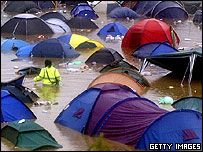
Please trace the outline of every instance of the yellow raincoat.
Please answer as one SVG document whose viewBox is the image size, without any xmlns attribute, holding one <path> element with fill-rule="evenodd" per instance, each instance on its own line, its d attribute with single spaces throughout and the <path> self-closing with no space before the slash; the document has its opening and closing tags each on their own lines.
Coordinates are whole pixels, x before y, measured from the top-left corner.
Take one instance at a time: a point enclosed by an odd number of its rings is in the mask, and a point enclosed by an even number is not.
<svg viewBox="0 0 203 152">
<path fill-rule="evenodd" d="M 39 75 L 37 76 L 33 79 L 35 81 L 33 82 L 41 81 L 42 79 L 43 84 L 48 85 L 56 85 L 56 78 L 59 82 L 61 79 L 61 78 L 60 74 L 58 70 L 52 66 L 50 68 L 46 67 L 47 68 L 42 68 Z"/>
</svg>

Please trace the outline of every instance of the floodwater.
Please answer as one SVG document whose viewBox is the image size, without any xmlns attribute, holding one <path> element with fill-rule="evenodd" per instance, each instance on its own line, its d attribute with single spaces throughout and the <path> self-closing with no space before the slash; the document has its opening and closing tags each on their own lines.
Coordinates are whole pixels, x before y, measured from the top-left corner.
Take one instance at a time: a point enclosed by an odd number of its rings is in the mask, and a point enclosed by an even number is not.
<svg viewBox="0 0 203 152">
<path fill-rule="evenodd" d="M 85 54 L 81 50 L 81 54 L 78 58 L 69 60 L 67 59 L 51 59 L 55 67 L 59 69 L 62 77 L 62 86 L 58 87 L 43 87 L 41 82 L 34 83 L 33 79 L 35 75 L 30 76 L 26 76 L 23 85 L 35 91 L 40 97 L 39 101 L 44 101 L 59 102 L 55 105 L 44 105 L 36 106 L 33 104 L 27 104 L 37 117 L 38 118 L 34 121 L 49 131 L 59 144 L 60 144 L 64 147 L 60 149 L 50 149 L 54 151 L 86 151 L 91 144 L 97 141 L 97 138 L 84 135 L 66 127 L 54 123 L 54 121 L 59 114 L 68 103 L 85 90 L 86 90 L 88 86 L 96 77 L 100 75 L 99 71 L 104 65 L 91 67 L 91 70 L 87 70 L 83 72 L 69 72 L 65 67 L 59 66 L 60 63 L 70 61 L 85 61 L 90 56 L 92 52 L 86 50 Z M 151 65 L 144 70 L 151 73 L 151 76 L 145 76 L 152 86 L 141 95 L 141 96 L 149 99 L 158 104 L 162 108 L 170 110 L 168 111 L 175 110 L 169 105 L 162 105 L 157 102 L 158 98 L 166 96 L 172 97 L 175 101 L 183 97 L 192 96 L 202 97 L 202 84 L 200 80 L 193 80 L 189 86 L 187 83 L 187 77 L 185 78 L 183 87 L 180 85 L 183 78 L 173 78 L 165 75 L 170 72 L 164 69 Z M 85 31 L 73 31 L 72 33 L 80 34 L 87 37 L 92 40 L 96 40 L 102 43 L 106 46 L 116 50 L 131 64 L 139 68 L 141 63 L 140 61 L 122 52 L 120 42 L 114 43 L 107 43 L 99 38 L 96 34 L 104 25 L 113 22 L 117 22 L 122 24 L 129 28 L 141 19 L 131 20 L 124 19 L 120 20 L 109 18 L 104 14 L 100 13 L 98 19 L 94 21 L 99 27 L 99 29 L 89 32 Z M 1 52 L 1 81 L 4 82 L 15 78 L 19 76 L 15 73 L 18 69 L 13 68 L 18 65 L 19 69 L 30 66 L 33 66 L 42 68 L 44 65 L 44 58 L 24 58 L 18 61 L 10 61 L 13 59 L 17 58 L 14 51 Z M 181 41 L 179 47 L 189 48 L 196 47 L 202 44 L 202 31 L 197 26 L 193 24 L 191 16 L 188 20 L 174 24 L 173 22 L 169 22 L 178 34 Z M 110 146 L 111 150 L 123 151 L 124 150 L 134 150 L 133 148 L 116 142 L 105 139 L 104 142 Z M 1 137 L 1 150 L 3 151 L 24 150 L 19 148 L 15 148 L 12 143 Z M 32 44 L 43 40 L 36 37 L 40 35 L 34 36 L 15 36 Z M 1 26 L 15 14 L 8 14 L 3 12 L 3 7 L 1 7 Z M 70 19 L 70 8 L 58 8 L 58 11 L 62 13 L 68 19 Z M 59 35 L 55 34 L 56 35 L 45 35 L 45 39 L 50 38 L 56 38 L 64 34 Z M 1 35 L 1 40 L 6 39 L 10 35 Z M 70 67 L 79 69 L 81 65 L 73 65 Z M 64 14 L 63 10 L 67 10 Z M 44 12 L 41 14 L 36 15 L 41 16 Z"/>
</svg>

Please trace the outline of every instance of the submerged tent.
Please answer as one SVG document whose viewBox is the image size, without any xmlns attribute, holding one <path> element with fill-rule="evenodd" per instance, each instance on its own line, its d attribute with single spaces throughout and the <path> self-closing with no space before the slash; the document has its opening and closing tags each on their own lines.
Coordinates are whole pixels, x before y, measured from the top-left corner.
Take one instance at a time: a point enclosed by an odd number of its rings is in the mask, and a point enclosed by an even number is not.
<svg viewBox="0 0 203 152">
<path fill-rule="evenodd" d="M 147 43 L 142 45 L 133 52 L 132 56 L 143 59 L 150 56 L 164 54 L 166 53 L 179 52 L 178 50 L 173 47 L 167 42 L 153 42 L 151 43 Z"/>
<path fill-rule="evenodd" d="M 29 45 L 19 48 L 17 52 L 16 51 L 16 56 L 20 56 L 29 57 L 31 56 L 31 54 L 33 47 L 35 47 L 38 43 L 30 45 Z"/>
<path fill-rule="evenodd" d="M 202 98 L 198 97 L 197 97 L 191 96 L 193 97 L 185 97 L 178 100 L 173 103 L 172 106 L 176 109 L 188 109 L 197 111 L 202 113 Z"/>
<path fill-rule="evenodd" d="M 41 9 L 41 8 L 37 6 L 37 4 L 32 1 L 10 1 L 3 10 L 5 12 L 12 12 L 25 13 L 29 12 L 30 13 L 36 13 L 42 10 Z"/>
<path fill-rule="evenodd" d="M 200 144 L 199 150 L 203 149 L 202 148 L 202 114 L 196 111 L 190 110 L 186 109 L 188 110 L 177 110 L 170 112 L 167 113 L 163 115 L 158 119 L 155 120 L 147 129 L 140 138 L 136 146 L 136 149 L 146 150 L 150 150 L 149 146 L 151 142 L 152 143 L 156 144 L 157 143 L 168 143 L 173 144 L 170 150 L 174 151 L 177 150 L 185 150 L 184 146 L 180 146 L 179 149 L 174 145 L 178 143 L 180 144 L 187 143 L 196 143 Z M 167 146 L 166 147 L 167 152 L 169 150 Z"/>
<path fill-rule="evenodd" d="M 24 81 L 25 75 L 21 75 L 23 76 L 20 76 L 16 78 L 6 82 L 2 82 L 0 83 L 7 84 L 11 84 L 16 85 L 14 84 L 21 85 L 22 85 L 23 81 Z"/>
<path fill-rule="evenodd" d="M 88 1 L 88 4 L 93 7 L 96 13 L 103 14 L 109 14 L 114 8 L 119 7 L 120 7 L 120 3 L 119 5 L 116 1 L 94 1 L 92 2 Z"/>
<path fill-rule="evenodd" d="M 15 121 L 10 123 L 1 130 L 1 137 L 3 137 L 5 138 L 14 144 L 15 147 L 18 147 L 27 149 L 32 151 L 41 148 L 45 149 L 48 148 L 62 148 L 62 145 L 58 144 L 57 142 L 48 131 L 36 123 L 26 119 L 25 120 Z"/>
<path fill-rule="evenodd" d="M 90 88 L 99 84 L 108 84 L 106 83 L 114 84 L 123 85 L 128 87 L 135 91 L 137 94 L 141 95 L 145 91 L 146 87 L 142 85 L 135 79 L 127 74 L 126 74 L 119 72 L 107 72 L 103 73 L 98 76 L 89 84 L 88 88 Z"/>
<path fill-rule="evenodd" d="M 46 20 L 53 18 L 56 18 L 61 20 L 65 22 L 66 23 L 68 21 L 65 16 L 64 16 L 59 12 L 50 12 L 46 13 L 40 16 L 41 19 Z"/>
<path fill-rule="evenodd" d="M 41 9 L 45 9 L 56 8 L 58 7 L 58 1 L 34 1 Z"/>
<path fill-rule="evenodd" d="M 136 97 L 140 96 L 138 95 L 133 91 L 127 87 L 118 85 L 116 84 L 103 84 L 91 88 L 83 92 L 70 102 L 57 117 L 54 122 L 71 128 L 80 132 L 85 133 L 85 130 L 88 122 L 88 118 L 96 101 L 100 97 L 101 100 L 101 96 L 105 96 L 103 98 L 108 100 L 110 105 L 116 102 L 116 100 L 129 97 Z M 120 96 L 115 96 L 118 93 L 120 93 Z"/>
<path fill-rule="evenodd" d="M 50 28 L 51 28 L 54 33 L 71 33 L 71 30 L 69 26 L 63 21 L 57 18 L 52 18 L 45 20 L 45 21 Z"/>
<path fill-rule="evenodd" d="M 165 19 L 163 18 L 178 19 L 186 19 L 188 18 L 188 14 L 186 10 L 184 8 L 179 2 L 175 1 L 137 1 L 137 2 L 133 9 L 136 12 L 141 15 L 144 15 L 152 18 Z"/>
<path fill-rule="evenodd" d="M 94 62 L 101 64 L 109 64 L 115 61 L 116 60 L 120 60 L 124 58 L 115 50 L 111 48 L 102 48 L 100 49 L 91 55 L 85 62 L 87 64 Z"/>
<path fill-rule="evenodd" d="M 200 10 L 202 6 L 202 2 L 200 1 L 180 1 L 183 6 L 188 13 L 189 14 L 195 14 L 195 13 L 199 8 Z"/>
<path fill-rule="evenodd" d="M 91 136 L 98 135 L 103 132 L 105 138 L 123 143 L 124 144 L 135 146 L 137 142 L 143 133 L 152 122 L 164 114 L 168 112 L 167 110 L 161 109 L 154 103 L 148 99 L 139 97 L 136 93 L 129 89 L 123 86 L 110 84 L 101 84 L 103 85 L 98 85 L 85 91 L 79 95 L 68 104 L 58 116 L 55 121 L 55 122 L 80 132 Z"/>
<path fill-rule="evenodd" d="M 22 119 L 36 119 L 36 117 L 32 111 L 21 101 L 19 100 L 8 91 L 1 88 L 1 123 L 4 122 L 9 122 Z"/>
<path fill-rule="evenodd" d="M 100 73 L 103 73 L 108 71 L 114 68 L 123 67 L 129 68 L 135 70 L 139 71 L 138 70 L 135 66 L 134 66 L 123 60 L 119 60 L 121 61 L 116 61 L 107 65 L 100 70 Z"/>
<path fill-rule="evenodd" d="M 202 10 L 197 10 L 193 18 L 193 23 L 197 24 L 202 23 Z"/>
<path fill-rule="evenodd" d="M 56 39 L 58 39 L 64 42 L 65 43 L 67 43 L 71 45 L 74 49 L 80 44 L 88 40 L 90 40 L 86 37 L 78 34 L 68 34 L 61 36 Z"/>
<path fill-rule="evenodd" d="M 80 3 L 76 5 L 75 4 L 74 9 L 73 7 L 70 13 L 72 17 L 86 17 L 92 19 L 97 19 L 98 17 L 98 16 L 95 12 L 91 6 L 86 3 Z"/>
<path fill-rule="evenodd" d="M 115 37 L 115 36 L 119 35 L 120 36 L 125 36 L 125 35 L 128 30 L 125 26 L 119 23 L 113 22 L 115 23 L 110 23 L 106 25 L 102 28 L 100 30 L 97 34 L 99 36 L 103 39 L 105 40 L 105 39 L 107 35 L 111 35 Z"/>
<path fill-rule="evenodd" d="M 30 89 L 26 87 L 21 85 L 22 84 L 12 83 L 14 82 L 9 83 L 5 82 L 7 83 L 1 83 L 1 88 L 2 90 L 6 90 L 10 92 L 9 93 L 16 97 L 16 98 L 22 102 L 27 103 L 32 103 L 37 100 L 39 99 L 38 95 L 36 94 Z"/>
<path fill-rule="evenodd" d="M 202 48 L 200 47 L 198 48 L 192 48 L 192 49 L 179 52 L 168 53 L 159 55 L 150 56 L 145 59 L 141 67 L 140 72 L 142 72 L 149 62 L 156 65 L 168 70 L 172 71 L 175 74 L 183 77 L 183 79 L 188 72 L 189 74 L 188 83 L 190 83 L 193 75 L 194 77 L 202 79 L 202 73 L 199 71 L 199 67 L 201 67 L 202 59 Z"/>
<path fill-rule="evenodd" d="M 13 38 L 9 38 L 11 39 L 2 40 L 1 43 L 1 50 L 15 50 L 16 48 L 16 50 L 20 48 L 21 47 L 31 45 L 29 43 L 19 39 Z"/>
<path fill-rule="evenodd" d="M 122 42 L 121 46 L 123 51 L 125 51 L 125 49 L 129 49 L 130 53 L 129 51 L 128 53 L 132 54 L 132 49 L 133 51 L 135 50 L 142 45 L 147 43 L 156 42 L 163 42 L 167 41 L 171 44 L 170 45 L 176 48 L 178 47 L 180 41 L 178 36 L 176 32 L 175 32 L 173 28 L 164 22 L 153 18 L 149 19 L 145 19 L 138 22 L 134 25 L 130 27 L 130 28 L 125 35 L 122 41 Z"/>
<path fill-rule="evenodd" d="M 138 72 L 138 71 L 128 68 L 124 67 L 117 67 L 119 68 L 114 68 L 108 71 L 109 72 L 120 72 L 127 75 L 131 76 L 133 78 L 140 84 L 144 87 L 149 87 L 150 85 L 147 79 L 139 73 Z"/>
<path fill-rule="evenodd" d="M 4 33 L 9 33 L 19 35 L 26 35 L 43 34 L 53 34 L 53 32 L 51 28 L 45 23 L 45 21 L 32 14 L 19 14 L 14 16 L 4 24 L 1 28 L 1 32 Z"/>
<path fill-rule="evenodd" d="M 67 23 L 70 28 L 77 29 L 97 29 L 99 28 L 93 21 L 92 22 L 90 18 L 80 17 L 74 17 L 67 21 Z"/>
<path fill-rule="evenodd" d="M 129 18 L 131 19 L 140 18 L 141 16 L 131 9 L 127 7 L 116 7 L 118 8 L 114 8 L 108 15 L 109 17 L 114 18 Z"/>
<path fill-rule="evenodd" d="M 65 43 L 59 39 L 53 38 L 42 41 L 35 46 L 33 48 L 31 53 L 33 56 L 34 57 L 43 57 L 60 58 L 75 58 L 79 56 L 80 54 L 69 44 Z"/>
<path fill-rule="evenodd" d="M 20 75 L 26 75 L 39 74 L 41 70 L 41 68 L 34 67 L 32 66 L 28 66 L 30 67 L 26 67 L 18 70 L 16 73 Z"/>
</svg>

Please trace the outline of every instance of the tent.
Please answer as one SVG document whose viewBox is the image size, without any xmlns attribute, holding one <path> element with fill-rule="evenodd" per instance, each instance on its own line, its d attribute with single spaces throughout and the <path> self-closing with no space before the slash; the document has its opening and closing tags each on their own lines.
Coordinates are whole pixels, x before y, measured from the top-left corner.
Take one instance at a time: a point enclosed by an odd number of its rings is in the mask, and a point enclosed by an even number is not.
<svg viewBox="0 0 203 152">
<path fill-rule="evenodd" d="M 136 5 L 137 1 L 116 1 L 123 7 L 127 7 L 131 9 L 134 9 L 132 8 Z"/>
<path fill-rule="evenodd" d="M 33 48 L 31 53 L 33 57 L 43 57 L 60 58 L 75 58 L 79 56 L 80 55 L 76 50 L 72 48 L 72 46 L 66 43 L 65 43 L 59 39 L 55 38 L 51 38 L 46 40 L 45 40 L 39 43 L 35 46 Z"/>
<path fill-rule="evenodd" d="M 134 25 L 130 27 L 130 28 L 125 35 L 122 41 L 122 42 L 121 46 L 123 51 L 125 51 L 125 49 L 129 49 L 130 52 L 127 52 L 131 54 L 132 52 L 130 51 L 135 50 L 142 45 L 147 43 L 156 42 L 162 42 L 167 41 L 171 44 L 170 45 L 176 48 L 178 47 L 180 41 L 178 36 L 176 32 L 175 32 L 173 28 L 164 22 L 153 18 L 149 19 L 145 19 L 138 22 Z"/>
<path fill-rule="evenodd" d="M 189 97 L 187 97 L 181 98 L 173 103 L 172 106 L 176 109 L 188 109 L 197 111 L 202 113 L 202 98 L 193 96 Z"/>
<path fill-rule="evenodd" d="M 27 149 L 32 151 L 37 149 L 42 148 L 45 150 L 47 148 L 62 148 L 62 145 L 58 144 L 57 142 L 48 131 L 41 126 L 36 123 L 26 119 L 23 119 L 19 121 L 15 121 L 10 123 L 6 126 L 2 128 L 1 133 L 1 137 L 3 137 L 5 138 L 14 144 L 15 147 L 18 147 Z"/>
<path fill-rule="evenodd" d="M 14 16 L 5 23 L 1 28 L 1 32 L 4 33 L 9 33 L 19 35 L 26 35 L 43 34 L 53 34 L 53 32 L 51 28 L 46 24 L 44 20 L 41 19 L 34 15 L 30 14 L 19 14 Z"/>
<path fill-rule="evenodd" d="M 59 12 L 55 12 L 51 11 L 53 12 L 48 12 L 40 16 L 40 18 L 46 21 L 47 20 L 52 18 L 56 18 L 61 20 L 66 23 L 68 21 L 64 15 L 63 15 Z"/>
<path fill-rule="evenodd" d="M 170 53 L 167 53 L 159 55 L 150 56 L 145 59 L 141 67 L 140 72 L 142 72 L 149 62 L 156 65 L 168 70 L 169 70 L 175 73 L 176 75 L 183 76 L 183 81 L 186 74 L 189 73 L 188 83 L 190 83 L 193 75 L 197 78 L 198 78 L 202 79 L 202 75 L 200 71 L 199 73 L 199 67 L 201 66 L 202 60 L 202 48 L 200 47 L 198 48 L 193 48 L 189 50 L 182 51 Z"/>
<path fill-rule="evenodd" d="M 20 75 L 26 75 L 39 74 L 41 70 L 41 68 L 34 67 L 32 66 L 28 66 L 30 67 L 26 67 L 18 70 L 16 73 Z"/>
<path fill-rule="evenodd" d="M 5 82 L 1 82 L 1 90 L 5 90 L 9 91 L 9 93 L 16 97 L 16 98 L 22 102 L 27 103 L 32 103 L 37 100 L 39 99 L 38 95 L 33 92 L 32 90 L 27 87 L 23 86 L 20 84 L 15 83 L 11 82 L 10 83 L 6 82 L 5 84 Z"/>
<path fill-rule="evenodd" d="M 137 13 L 141 15 L 144 15 L 153 18 L 163 19 L 167 18 L 174 19 L 186 19 L 188 18 L 188 14 L 186 10 L 184 8 L 179 2 L 175 1 L 138 1 L 134 7 L 133 6 L 133 10 Z"/>
<path fill-rule="evenodd" d="M 58 116 L 55 121 L 55 122 L 85 134 L 92 136 L 98 135 L 103 132 L 105 138 L 123 143 L 124 144 L 135 146 L 138 140 L 150 124 L 155 120 L 164 114 L 168 112 L 168 111 L 159 108 L 156 104 L 149 100 L 145 98 L 140 97 L 131 90 L 123 86 L 118 85 L 106 84 L 102 84 L 86 90 L 79 95 L 68 104 Z"/>
<path fill-rule="evenodd" d="M 96 13 L 101 14 L 108 14 L 115 8 L 120 7 L 120 4 L 115 1 L 92 1 L 94 2 L 88 1 L 88 3 L 91 7 L 92 6 Z"/>
<path fill-rule="evenodd" d="M 123 67 L 117 67 L 119 68 L 114 68 L 108 71 L 109 72 L 118 72 L 131 76 L 133 78 L 140 84 L 144 87 L 150 87 L 148 80 L 137 71 L 129 68 Z"/>
<path fill-rule="evenodd" d="M 31 54 L 33 47 L 34 47 L 39 43 L 35 43 L 37 44 L 34 44 L 26 46 L 19 48 L 17 52 L 16 51 L 16 56 L 20 56 L 29 57 L 31 56 Z"/>
<path fill-rule="evenodd" d="M 52 18 L 45 20 L 45 21 L 50 28 L 51 28 L 54 33 L 71 33 L 71 30 L 69 26 L 63 21 L 57 18 Z"/>
<path fill-rule="evenodd" d="M 197 24 L 202 23 L 202 10 L 197 10 L 193 18 L 193 23 Z"/>
<path fill-rule="evenodd" d="M 155 120 L 147 129 L 140 138 L 136 146 L 136 149 L 146 150 L 150 150 L 149 147 L 149 143 L 155 143 L 153 144 L 160 143 L 168 143 L 173 144 L 170 150 L 174 151 L 177 150 L 185 150 L 183 146 L 179 149 L 176 147 L 175 149 L 175 144 L 180 143 L 178 144 L 191 143 L 199 143 L 202 150 L 202 114 L 196 111 L 190 110 L 186 109 L 188 110 L 177 110 L 170 112 L 167 113 L 161 116 L 160 118 Z M 169 150 L 167 146 L 166 147 L 167 152 Z"/>
<path fill-rule="evenodd" d="M 126 74 L 119 72 L 107 72 L 103 73 L 96 77 L 88 86 L 88 88 L 90 88 L 99 84 L 108 84 L 106 83 L 114 84 L 123 85 L 128 87 L 135 91 L 137 94 L 141 95 L 145 91 L 146 87 L 145 87 L 138 82 L 137 81 L 137 80 L 127 74 Z"/>
<path fill-rule="evenodd" d="M 42 9 L 48 9 L 53 8 L 51 9 L 56 8 L 58 7 L 58 1 L 33 1 Z"/>
<path fill-rule="evenodd" d="M 123 60 L 119 61 L 117 61 L 109 64 L 102 68 L 99 72 L 102 73 L 106 72 L 114 68 L 123 67 L 129 68 L 135 70 L 139 71 L 138 70 L 135 66 L 134 66 Z"/>
<path fill-rule="evenodd" d="M 103 44 L 95 40 L 88 40 L 86 41 L 81 43 L 75 48 L 78 49 L 91 48 L 97 48 L 95 47 L 100 48 L 106 47 L 103 45 Z"/>
<path fill-rule="evenodd" d="M 131 19 L 140 18 L 141 16 L 131 9 L 127 7 L 118 7 L 114 9 L 108 14 L 109 17 L 114 18 L 130 18 Z"/>
<path fill-rule="evenodd" d="M 180 1 L 183 6 L 188 13 L 189 14 L 195 14 L 195 12 L 199 9 L 201 9 L 202 5 L 201 7 L 202 3 L 201 1 Z"/>
<path fill-rule="evenodd" d="M 6 90 L 2 90 L 2 87 L 1 89 L 1 123 L 4 122 L 9 122 L 22 119 L 36 119 L 36 117 L 32 111 L 22 102 L 16 98 L 16 97 L 9 93 L 10 92 Z"/>
<path fill-rule="evenodd" d="M 74 6 L 80 3 L 87 3 L 89 1 L 59 1 L 60 4 L 63 4 L 67 6 Z"/>
<path fill-rule="evenodd" d="M 113 22 L 115 23 L 110 23 L 106 25 L 102 28 L 100 30 L 97 34 L 99 36 L 103 39 L 105 40 L 105 39 L 107 35 L 111 35 L 115 37 L 115 36 L 119 35 L 121 36 L 125 36 L 125 35 L 128 30 L 125 26 L 119 23 Z"/>
<path fill-rule="evenodd" d="M 93 21 L 92 22 L 90 18 L 80 17 L 74 17 L 67 21 L 67 23 L 70 28 L 77 29 L 97 29 L 99 28 Z"/>
<path fill-rule="evenodd" d="M 15 50 L 16 48 L 16 50 L 20 48 L 21 47 L 31 45 L 29 43 L 19 39 L 11 38 L 10 39 L 2 40 L 1 43 L 1 50 Z"/>
<path fill-rule="evenodd" d="M 168 42 L 150 42 L 152 43 L 147 43 L 142 45 L 133 52 L 132 56 L 143 59 L 149 56 L 164 54 L 166 53 L 179 52 L 178 50 L 171 46 L 170 45 Z"/>
<path fill-rule="evenodd" d="M 87 64 L 92 64 L 90 63 L 95 62 L 101 64 L 109 64 L 115 61 L 116 60 L 120 60 L 124 58 L 115 50 L 111 48 L 101 48 L 90 56 L 89 57 L 85 62 Z"/>
<path fill-rule="evenodd" d="M 98 16 L 93 9 L 93 8 L 86 3 L 80 3 L 76 5 L 75 4 L 74 9 L 73 7 L 70 13 L 72 17 L 86 17 L 92 19 L 97 19 L 98 17 Z"/>
<path fill-rule="evenodd" d="M 23 76 L 20 76 L 16 78 L 6 82 L 1 82 L 4 84 L 13 84 L 16 85 L 14 84 L 22 85 L 23 81 L 24 81 L 25 75 L 21 75 Z"/>
<path fill-rule="evenodd" d="M 78 34 L 67 34 L 62 36 L 61 36 L 57 38 L 57 39 L 61 40 L 66 43 L 70 44 L 75 50 L 77 46 L 82 43 L 90 39 L 86 37 Z"/>
<path fill-rule="evenodd" d="M 27 12 L 32 13 L 36 13 L 41 11 L 41 8 L 37 6 L 37 4 L 32 1 L 11 1 L 11 3 L 10 1 L 3 10 L 5 12 L 12 12 L 25 13 Z"/>
</svg>

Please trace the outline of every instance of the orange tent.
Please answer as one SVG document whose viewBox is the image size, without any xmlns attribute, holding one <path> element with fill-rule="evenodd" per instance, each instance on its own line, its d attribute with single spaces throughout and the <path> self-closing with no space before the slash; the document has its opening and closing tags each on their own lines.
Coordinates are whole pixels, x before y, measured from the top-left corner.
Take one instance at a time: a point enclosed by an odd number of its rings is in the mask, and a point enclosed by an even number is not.
<svg viewBox="0 0 203 152">
<path fill-rule="evenodd" d="M 122 85 L 126 86 L 130 88 L 140 95 L 143 94 L 146 87 L 145 87 L 137 82 L 137 80 L 136 80 L 127 74 L 119 72 L 106 72 L 102 74 L 97 77 L 89 84 L 88 89 L 96 85 L 101 84 L 110 83 Z"/>
</svg>

